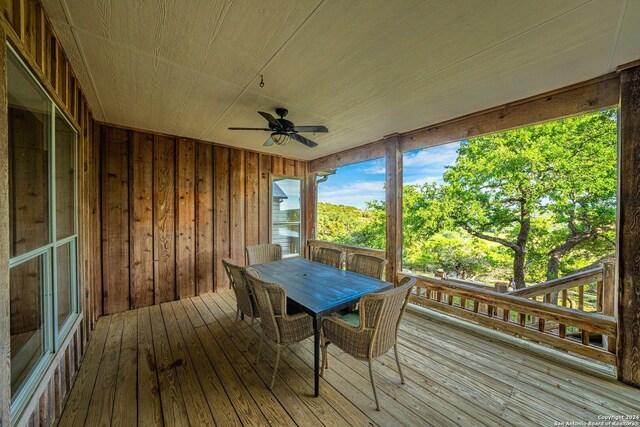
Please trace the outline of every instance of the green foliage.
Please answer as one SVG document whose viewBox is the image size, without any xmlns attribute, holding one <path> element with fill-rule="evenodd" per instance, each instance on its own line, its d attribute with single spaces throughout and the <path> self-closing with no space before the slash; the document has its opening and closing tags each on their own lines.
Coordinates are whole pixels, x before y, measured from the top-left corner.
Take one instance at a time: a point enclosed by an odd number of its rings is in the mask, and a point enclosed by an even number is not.
<svg viewBox="0 0 640 427">
<path fill-rule="evenodd" d="M 455 163 L 447 168 L 443 183 L 405 186 L 403 190 L 403 258 L 404 267 L 417 271 L 432 272 L 441 268 L 462 277 L 482 277 L 489 281 L 515 279 L 516 283 L 537 282 L 569 273 L 585 266 L 614 251 L 617 177 L 617 127 L 615 110 L 608 110 L 569 118 L 468 140 L 461 143 Z M 368 204 L 366 210 L 320 203 L 318 207 L 318 238 L 336 242 L 384 249 L 385 211 L 384 202 L 375 201 Z"/>
</svg>

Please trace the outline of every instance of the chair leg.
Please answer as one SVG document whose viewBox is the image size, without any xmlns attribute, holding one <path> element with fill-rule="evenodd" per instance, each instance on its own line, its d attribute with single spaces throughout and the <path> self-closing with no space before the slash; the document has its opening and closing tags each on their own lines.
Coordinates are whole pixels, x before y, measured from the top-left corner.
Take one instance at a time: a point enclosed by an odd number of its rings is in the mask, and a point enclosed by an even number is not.
<svg viewBox="0 0 640 427">
<path fill-rule="evenodd" d="M 279 363 L 281 352 L 281 346 L 280 344 L 276 344 L 277 350 L 276 354 L 276 358 L 274 366 L 274 368 L 271 380 L 269 387 L 270 390 L 272 390 L 275 380 Z"/>
<path fill-rule="evenodd" d="M 397 342 L 394 346 L 395 357 L 396 359 L 399 375 L 401 380 L 401 384 L 405 384 L 402 371 L 398 353 Z"/>
<path fill-rule="evenodd" d="M 264 336 L 265 335 L 261 334 L 257 353 L 256 358 L 254 364 L 257 364 L 259 360 L 262 348 Z"/>
<path fill-rule="evenodd" d="M 368 362 L 371 382 L 372 387 L 375 401 L 376 405 L 376 410 L 380 412 L 380 408 L 377 395 L 374 378 L 373 373 L 372 365 L 372 361 L 370 359 Z"/>
<path fill-rule="evenodd" d="M 246 343 L 244 351 L 247 352 L 249 349 L 251 340 L 250 339 L 252 335 L 251 336 L 253 329 L 254 319 L 252 316 L 250 326 L 250 330 L 247 335 L 246 339 Z"/>
<path fill-rule="evenodd" d="M 232 337 L 237 332 L 237 328 L 238 322 L 240 315 L 240 311 L 238 308 L 236 311 L 236 315 L 232 326 L 231 335 Z"/>
<path fill-rule="evenodd" d="M 320 376 L 323 377 L 325 369 L 328 369 L 328 358 L 327 345 L 324 343 L 322 343 L 322 361 L 321 365 Z"/>
</svg>

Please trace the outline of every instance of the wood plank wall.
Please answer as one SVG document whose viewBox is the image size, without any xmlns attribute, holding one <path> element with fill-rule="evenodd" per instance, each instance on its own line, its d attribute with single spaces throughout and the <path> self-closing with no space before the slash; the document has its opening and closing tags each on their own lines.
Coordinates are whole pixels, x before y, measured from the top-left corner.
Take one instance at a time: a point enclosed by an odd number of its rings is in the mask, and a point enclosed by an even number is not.
<svg viewBox="0 0 640 427">
<path fill-rule="evenodd" d="M 240 263 L 245 263 L 245 246 L 270 242 L 270 174 L 305 178 L 307 162 L 236 149 L 188 139 L 105 125 L 101 125 L 102 169 L 102 207 L 103 313 L 108 314 L 161 303 L 230 287 L 220 260 L 229 257 Z"/>
<path fill-rule="evenodd" d="M 70 121 L 78 133 L 78 210 L 79 222 L 78 239 L 79 291 L 82 315 L 60 347 L 55 358 L 20 417 L 22 424 L 50 426 L 60 413 L 63 401 L 71 385 L 97 318 L 101 312 L 101 279 L 99 187 L 99 140 L 94 137 L 95 127 L 92 114 L 82 90 L 43 8 L 37 0 L 1 0 L 0 4 L 1 24 L 0 38 L 9 42 Z M 9 425 L 8 413 L 10 400 L 6 398 L 8 391 L 3 379 L 9 379 L 7 351 L 2 351 L 5 361 L 0 369 L 0 376 L 3 380 L 0 384 L 0 425 Z M 6 253 L 0 244 L 0 302 L 5 302 L 4 297 L 9 291 Z M 10 337 L 4 327 L 0 329 L 0 349 L 8 350 Z M 6 86 L 0 92 L 3 115 L 0 123 L 6 123 Z M 7 176 L 3 174 L 1 188 L 8 188 Z M 6 200 L 0 196 L 0 212 L 4 211 Z M 6 64 L 6 53 L 3 44 L 1 63 Z M 4 70 L 1 81 L 7 82 Z M 3 313 L 9 312 L 0 304 Z M 6 221 L 7 215 L 0 215 Z M 6 133 L 6 127 L 1 127 Z"/>
</svg>

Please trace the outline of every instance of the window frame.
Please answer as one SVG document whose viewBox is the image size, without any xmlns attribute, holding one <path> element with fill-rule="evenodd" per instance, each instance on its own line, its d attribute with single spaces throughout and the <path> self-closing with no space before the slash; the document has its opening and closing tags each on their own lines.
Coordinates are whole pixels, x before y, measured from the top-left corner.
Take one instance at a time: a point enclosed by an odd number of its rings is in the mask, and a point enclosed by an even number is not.
<svg viewBox="0 0 640 427">
<path fill-rule="evenodd" d="M 273 244 L 273 229 L 274 225 L 273 218 L 273 184 L 279 180 L 295 180 L 299 182 L 300 194 L 300 220 L 297 222 L 278 222 L 278 224 L 295 225 L 299 225 L 299 252 L 296 254 L 283 255 L 283 259 L 287 258 L 304 257 L 305 249 L 303 246 L 305 241 L 304 236 L 304 220 L 305 216 L 304 205 L 304 181 L 301 177 L 284 175 L 285 174 L 275 174 L 271 173 L 269 183 L 269 242 Z"/>
<path fill-rule="evenodd" d="M 78 206 L 79 166 L 78 156 L 79 134 L 78 130 L 63 110 L 59 108 L 55 101 L 14 47 L 7 41 L 7 61 L 13 60 L 21 68 L 48 100 L 51 106 L 51 113 L 49 126 L 48 169 L 47 176 L 49 181 L 47 189 L 49 232 L 48 244 L 44 245 L 9 259 L 9 270 L 33 259 L 41 257 L 41 277 L 42 319 L 41 324 L 43 339 L 42 355 L 11 397 L 10 408 L 10 425 L 15 423 L 60 350 L 61 345 L 68 337 L 81 315 L 81 308 L 79 294 L 78 239 L 79 225 Z M 73 145 L 74 173 L 73 181 L 74 221 L 74 233 L 57 241 L 56 186 L 56 117 L 61 117 L 74 132 Z M 57 249 L 69 243 L 70 283 L 70 314 L 63 324 L 58 327 L 58 317 Z"/>
</svg>

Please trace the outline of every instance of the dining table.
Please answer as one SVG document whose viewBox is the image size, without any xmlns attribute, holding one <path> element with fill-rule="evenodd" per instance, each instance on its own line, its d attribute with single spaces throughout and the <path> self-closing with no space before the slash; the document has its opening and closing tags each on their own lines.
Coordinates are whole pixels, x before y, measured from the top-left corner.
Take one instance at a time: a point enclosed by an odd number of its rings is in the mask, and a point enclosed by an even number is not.
<svg viewBox="0 0 640 427">
<path fill-rule="evenodd" d="M 260 274 L 263 280 L 279 284 L 285 289 L 289 307 L 306 313 L 312 318 L 314 334 L 314 396 L 319 397 L 320 351 L 320 335 L 322 318 L 356 304 L 363 295 L 392 288 L 393 284 L 379 279 L 337 268 L 303 258 L 290 258 L 262 264 L 252 265 Z"/>
</svg>

